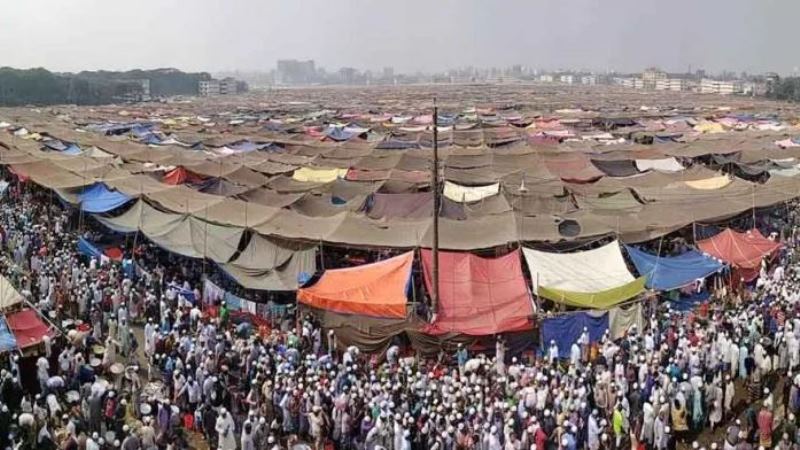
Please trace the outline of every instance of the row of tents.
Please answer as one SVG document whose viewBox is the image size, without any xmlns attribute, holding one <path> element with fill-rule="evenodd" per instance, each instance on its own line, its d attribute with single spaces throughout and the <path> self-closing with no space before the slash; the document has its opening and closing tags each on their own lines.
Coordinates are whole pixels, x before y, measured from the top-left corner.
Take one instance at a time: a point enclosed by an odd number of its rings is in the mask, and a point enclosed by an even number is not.
<svg viewBox="0 0 800 450">
<path fill-rule="evenodd" d="M 433 323 L 413 323 L 407 309 L 415 253 L 409 252 L 378 262 L 342 269 L 327 270 L 317 280 L 298 289 L 297 302 L 322 313 L 324 323 L 327 317 L 335 327 L 362 331 L 349 334 L 352 344 L 360 344 L 371 333 L 385 331 L 390 324 L 403 324 L 418 334 L 439 337 L 459 335 L 475 337 L 532 330 L 535 314 L 534 295 L 572 308 L 573 312 L 544 318 L 540 324 L 544 341 L 556 340 L 565 351 L 586 326 L 593 340 L 598 340 L 609 330 L 614 338 L 622 335 L 629 327 L 642 322 L 641 305 L 635 301 L 648 289 L 654 291 L 672 291 L 728 269 L 758 273 L 763 258 L 774 254 L 782 245 L 765 237 L 756 229 L 742 232 L 728 229 L 697 243 L 697 248 L 672 256 L 661 256 L 614 241 L 593 249 L 571 253 L 553 253 L 527 248 L 518 249 L 500 257 L 490 258 L 468 253 L 441 251 L 439 255 L 439 293 L 438 310 Z M 421 249 L 420 259 L 426 290 L 432 291 L 432 251 Z M 523 259 L 532 278 L 529 284 L 523 271 Z M 638 276 L 629 271 L 626 253 Z"/>
</svg>

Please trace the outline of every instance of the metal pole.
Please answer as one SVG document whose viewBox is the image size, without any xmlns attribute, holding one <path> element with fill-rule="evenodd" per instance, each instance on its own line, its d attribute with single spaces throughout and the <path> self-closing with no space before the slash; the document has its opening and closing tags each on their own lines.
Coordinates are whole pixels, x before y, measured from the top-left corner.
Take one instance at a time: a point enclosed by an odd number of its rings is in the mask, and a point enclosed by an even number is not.
<svg viewBox="0 0 800 450">
<path fill-rule="evenodd" d="M 433 231 L 432 254 L 433 263 L 432 271 L 433 289 L 431 303 L 432 312 L 435 316 L 438 310 L 439 292 L 439 219 L 440 201 L 438 147 L 438 109 L 435 96 L 433 102 L 433 154 L 432 177 L 433 205 Z"/>
</svg>

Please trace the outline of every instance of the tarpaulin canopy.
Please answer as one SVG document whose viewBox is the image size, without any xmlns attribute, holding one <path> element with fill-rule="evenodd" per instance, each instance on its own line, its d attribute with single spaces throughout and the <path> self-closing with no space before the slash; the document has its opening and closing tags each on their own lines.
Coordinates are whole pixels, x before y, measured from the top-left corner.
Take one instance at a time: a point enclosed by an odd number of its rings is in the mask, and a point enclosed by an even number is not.
<svg viewBox="0 0 800 450">
<path fill-rule="evenodd" d="M 541 297 L 566 305 L 581 308 L 606 309 L 635 297 L 645 290 L 645 277 L 642 277 L 629 283 L 616 287 L 601 291 L 589 292 L 583 292 L 569 291 L 555 288 L 545 287 L 540 285 L 537 294 Z"/>
<path fill-rule="evenodd" d="M 743 233 L 737 232 L 731 229 L 727 229 L 707 240 L 698 241 L 697 245 L 703 252 L 720 259 L 739 269 L 755 269 L 759 267 L 763 258 L 781 247 L 780 243 L 765 238 L 758 229 L 753 229 Z"/>
<path fill-rule="evenodd" d="M 499 183 L 496 183 L 484 186 L 464 186 L 449 181 L 445 181 L 443 195 L 447 198 L 456 202 L 475 202 L 499 193 Z"/>
<path fill-rule="evenodd" d="M 0 352 L 5 352 L 10 351 L 16 349 L 18 345 L 15 337 L 10 330 L 7 322 L 4 317 L 0 316 Z"/>
<path fill-rule="evenodd" d="M 22 295 L 18 292 L 5 276 L 0 275 L 0 309 L 5 309 L 15 305 L 21 303 L 23 299 Z"/>
<path fill-rule="evenodd" d="M 315 284 L 309 287 L 299 289 L 297 297 L 299 302 L 315 308 L 341 313 L 390 318 L 406 318 L 407 295 L 413 260 L 413 251 L 398 256 L 374 263 L 348 268 L 327 270 Z"/>
<path fill-rule="evenodd" d="M 82 193 L 78 194 L 78 199 L 80 203 L 81 210 L 91 213 L 102 213 L 110 211 L 119 207 L 131 200 L 131 197 L 119 191 L 111 190 L 103 183 L 97 183 L 85 189 Z"/>
<path fill-rule="evenodd" d="M 522 248 L 532 279 L 535 288 L 547 287 L 566 291 L 583 292 L 598 292 L 628 284 L 635 279 L 628 269 L 622 254 L 618 241 L 613 241 L 603 246 L 589 250 L 570 253 L 552 253 L 526 248 Z"/>
<path fill-rule="evenodd" d="M 427 328 L 426 332 L 433 334 L 456 333 L 472 335 L 488 335 L 530 328 L 533 312 L 531 299 L 522 270 L 519 251 L 515 251 L 498 258 L 484 258 L 469 253 L 439 252 L 439 308 L 437 320 Z M 433 290 L 432 271 L 432 254 L 430 250 L 423 249 L 421 253 L 425 283 L 429 292 Z"/>
<path fill-rule="evenodd" d="M 576 312 L 545 318 L 541 323 L 542 337 L 541 343 L 542 349 L 546 354 L 552 342 L 557 345 L 559 357 L 564 358 L 569 358 L 572 344 L 578 341 L 585 327 L 588 331 L 590 343 L 595 343 L 601 340 L 609 328 L 609 314 L 605 312 Z"/>
<path fill-rule="evenodd" d="M 44 337 L 51 335 L 50 329 L 41 319 L 35 310 L 31 309 L 25 309 L 6 316 L 6 321 L 16 340 L 19 349 L 23 349 L 28 347 L 37 345 L 42 342 Z"/>
<path fill-rule="evenodd" d="M 651 254 L 630 246 L 625 247 L 639 274 L 647 278 L 646 286 L 651 289 L 660 290 L 670 290 L 684 286 L 698 279 L 706 277 L 720 270 L 724 265 L 713 258 L 694 250 L 675 256 L 660 256 Z"/>
<path fill-rule="evenodd" d="M 316 271 L 316 247 L 302 244 L 286 245 L 281 245 L 268 238 L 258 234 L 253 234 L 247 246 L 233 262 L 219 266 L 243 287 L 250 289 L 276 291 L 288 291 L 297 289 L 300 278 L 309 279 Z"/>
</svg>

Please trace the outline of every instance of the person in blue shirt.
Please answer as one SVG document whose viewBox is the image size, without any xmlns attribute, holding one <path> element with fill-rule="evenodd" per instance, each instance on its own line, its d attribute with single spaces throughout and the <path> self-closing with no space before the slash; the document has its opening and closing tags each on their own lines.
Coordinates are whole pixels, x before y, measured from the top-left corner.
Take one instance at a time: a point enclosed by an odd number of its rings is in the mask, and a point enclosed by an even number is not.
<svg viewBox="0 0 800 450">
<path fill-rule="evenodd" d="M 464 374 L 464 370 L 468 357 L 468 353 L 467 349 L 459 342 L 456 354 L 457 363 L 459 368 L 460 373 Z"/>
</svg>

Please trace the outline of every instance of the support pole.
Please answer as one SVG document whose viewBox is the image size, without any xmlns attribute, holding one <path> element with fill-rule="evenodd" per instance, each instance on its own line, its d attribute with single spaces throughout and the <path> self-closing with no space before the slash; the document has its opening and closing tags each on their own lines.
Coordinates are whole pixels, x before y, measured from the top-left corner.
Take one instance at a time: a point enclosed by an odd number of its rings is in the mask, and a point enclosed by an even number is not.
<svg viewBox="0 0 800 450">
<path fill-rule="evenodd" d="M 439 216 L 441 197 L 440 199 L 439 176 L 438 145 L 438 109 L 435 96 L 433 102 L 433 155 L 432 176 L 433 206 L 433 231 L 432 254 L 433 263 L 432 266 L 432 273 L 433 289 L 431 303 L 432 314 L 434 315 L 438 312 L 439 292 Z"/>
</svg>

